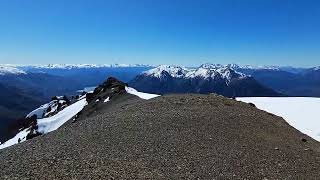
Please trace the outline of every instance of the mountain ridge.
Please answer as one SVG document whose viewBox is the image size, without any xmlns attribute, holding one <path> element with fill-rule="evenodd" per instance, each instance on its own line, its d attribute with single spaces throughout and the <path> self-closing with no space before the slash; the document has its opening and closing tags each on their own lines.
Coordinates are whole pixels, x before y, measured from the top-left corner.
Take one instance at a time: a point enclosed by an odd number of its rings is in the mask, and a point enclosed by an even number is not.
<svg viewBox="0 0 320 180">
<path fill-rule="evenodd" d="M 162 65 L 150 70 L 144 72 L 137 76 L 136 78 L 129 82 L 130 86 L 144 92 L 161 94 L 172 93 L 217 93 L 228 97 L 239 96 L 279 96 L 282 95 L 260 84 L 252 77 L 239 72 L 228 66 L 215 65 L 211 64 L 205 64 L 197 68 L 186 68 L 175 66 Z M 237 87 L 241 84 L 242 87 Z"/>
<path fill-rule="evenodd" d="M 70 122 L 53 132 L 2 150 L 0 156 L 3 166 L 0 172 L 1 177 L 9 179 L 30 177 L 40 179 L 97 179 L 104 178 L 127 179 L 165 179 L 169 178 L 180 179 L 210 179 L 214 178 L 229 179 L 294 179 L 319 177 L 320 159 L 320 143 L 315 141 L 291 127 L 281 118 L 257 109 L 251 105 L 216 95 L 168 95 L 144 101 L 128 94 L 123 94 L 109 106 L 101 109 L 97 108 L 95 115 L 87 117 L 83 115 L 74 123 Z"/>
</svg>

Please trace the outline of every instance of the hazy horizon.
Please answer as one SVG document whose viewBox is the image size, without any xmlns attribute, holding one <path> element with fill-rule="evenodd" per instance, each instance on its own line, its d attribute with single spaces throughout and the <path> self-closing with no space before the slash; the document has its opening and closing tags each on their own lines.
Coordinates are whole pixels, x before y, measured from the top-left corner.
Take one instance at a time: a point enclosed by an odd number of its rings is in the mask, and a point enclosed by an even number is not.
<svg viewBox="0 0 320 180">
<path fill-rule="evenodd" d="M 302 68 L 309 68 L 320 67 L 320 65 L 310 66 L 301 66 L 281 65 L 273 65 L 269 64 L 263 65 L 247 64 L 233 63 L 218 63 L 210 62 L 206 62 L 204 63 L 189 65 L 184 65 L 172 63 L 163 64 L 150 64 L 132 63 L 128 64 L 122 63 L 41 63 L 18 63 L 12 64 L 14 63 L 0 63 L 0 65 L 7 66 L 40 66 L 59 65 L 89 65 L 106 66 L 110 65 L 110 66 L 114 65 L 125 66 L 132 66 L 137 65 L 146 66 L 150 66 L 154 67 L 162 65 L 176 66 L 187 67 L 198 67 L 204 64 L 224 65 L 236 65 L 243 66 L 262 67 L 273 67 L 273 66 L 277 67 L 281 67 Z"/>
</svg>

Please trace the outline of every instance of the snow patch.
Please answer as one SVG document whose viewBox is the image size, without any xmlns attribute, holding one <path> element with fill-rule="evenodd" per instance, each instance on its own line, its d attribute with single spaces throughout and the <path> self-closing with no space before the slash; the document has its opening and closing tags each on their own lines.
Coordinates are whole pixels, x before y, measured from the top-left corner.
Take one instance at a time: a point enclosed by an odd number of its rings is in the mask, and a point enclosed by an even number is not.
<svg viewBox="0 0 320 180">
<path fill-rule="evenodd" d="M 319 119 L 320 115 L 320 98 L 298 97 L 249 97 L 247 98 L 236 98 L 240 101 L 249 103 L 250 102 L 254 104 L 258 108 L 282 117 L 292 126 L 300 131 L 305 134 L 313 138 L 318 141 L 320 141 L 320 123 Z"/>
<path fill-rule="evenodd" d="M 26 130 L 25 128 L 22 132 L 21 130 L 17 135 L 16 133 L 16 136 L 2 144 L 0 144 L 0 149 L 6 148 L 15 144 L 19 144 L 18 143 L 26 141 L 26 137 L 27 135 L 30 131 L 30 130 L 28 127 Z"/>
<path fill-rule="evenodd" d="M 109 102 L 110 101 L 110 97 L 107 97 L 104 101 L 104 103 Z"/>
<path fill-rule="evenodd" d="M 45 134 L 53 131 L 57 129 L 73 117 L 77 115 L 87 104 L 86 98 L 82 98 L 82 99 L 71 105 L 67 107 L 53 116 L 47 118 L 39 119 L 37 120 L 38 128 L 38 132 Z"/>
<path fill-rule="evenodd" d="M 69 106 L 68 106 L 53 116 L 41 119 L 37 119 L 37 123 L 38 127 L 37 131 L 41 133 L 42 134 L 46 134 L 55 130 L 62 126 L 64 124 L 75 116 L 87 105 L 86 96 L 81 96 L 80 100 Z M 13 145 L 19 143 L 19 138 L 21 142 L 25 141 L 27 136 L 30 132 L 30 128 L 28 128 L 21 131 L 16 135 L 16 136 L 11 139 L 0 145 L 0 149 L 2 149 Z M 42 117 L 41 111 L 43 114 L 43 109 L 49 105 L 50 104 L 47 104 L 43 106 L 34 111 L 27 116 L 40 113 Z"/>
<path fill-rule="evenodd" d="M 135 95 L 143 99 L 147 99 L 146 100 L 154 98 L 160 96 L 160 95 L 155 94 L 151 94 L 147 93 L 139 92 L 133 88 L 129 87 L 125 87 L 126 92 L 130 94 Z"/>
</svg>

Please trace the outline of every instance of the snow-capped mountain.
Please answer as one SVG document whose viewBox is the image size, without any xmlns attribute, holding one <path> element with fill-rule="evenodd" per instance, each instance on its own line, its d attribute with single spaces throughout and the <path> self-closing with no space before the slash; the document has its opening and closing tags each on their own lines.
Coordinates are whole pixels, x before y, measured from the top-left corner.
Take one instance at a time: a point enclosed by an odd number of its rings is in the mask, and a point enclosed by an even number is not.
<svg viewBox="0 0 320 180">
<path fill-rule="evenodd" d="M 320 70 L 320 66 L 316 67 L 315 67 L 312 69 L 317 71 Z"/>
<path fill-rule="evenodd" d="M 223 79 L 227 83 L 234 79 L 239 79 L 248 77 L 248 76 L 242 73 L 238 72 L 231 67 L 227 66 L 218 65 L 210 64 L 203 64 L 198 68 L 194 70 L 192 70 L 185 76 L 188 78 L 198 78 L 196 77 L 207 79 L 209 78 L 214 79 Z"/>
<path fill-rule="evenodd" d="M 222 66 L 214 64 L 204 64 L 199 67 L 200 68 L 192 69 L 184 68 L 184 67 L 165 65 L 161 65 L 155 68 L 145 72 L 143 74 L 147 76 L 153 76 L 151 77 L 162 78 L 168 76 L 170 76 L 174 78 L 181 78 L 188 79 L 197 78 L 197 77 L 206 79 L 210 78 L 215 79 L 221 78 L 226 80 L 228 82 L 235 78 L 245 78 L 246 76 L 245 74 L 238 72 L 237 72 L 228 66 Z"/>
<path fill-rule="evenodd" d="M 154 67 L 150 65 L 140 64 L 36 64 L 34 65 L 6 65 L 9 66 L 14 67 L 20 69 L 27 69 L 25 70 L 34 69 L 75 69 L 82 69 L 101 68 L 118 68 L 137 67 Z"/>
<path fill-rule="evenodd" d="M 26 72 L 20 69 L 19 69 L 16 67 L 9 65 L 0 65 L 0 75 L 6 75 L 11 74 L 15 75 L 26 74 Z"/>
<path fill-rule="evenodd" d="M 133 87 L 141 91 L 145 92 L 162 94 L 169 93 L 216 93 L 231 97 L 234 96 L 279 96 L 279 94 L 270 89 L 263 86 L 250 76 L 234 70 L 231 65 L 209 64 L 204 64 L 197 68 L 187 68 L 176 66 L 163 65 L 147 71 L 139 75 L 129 83 Z"/>
<path fill-rule="evenodd" d="M 166 76 L 166 75 L 170 75 L 172 77 L 181 78 L 185 77 L 185 76 L 189 71 L 188 69 L 181 67 L 177 66 L 161 65 L 155 68 L 144 72 L 143 74 L 148 75 L 146 76 L 151 76 L 159 78 L 162 78 Z"/>
</svg>

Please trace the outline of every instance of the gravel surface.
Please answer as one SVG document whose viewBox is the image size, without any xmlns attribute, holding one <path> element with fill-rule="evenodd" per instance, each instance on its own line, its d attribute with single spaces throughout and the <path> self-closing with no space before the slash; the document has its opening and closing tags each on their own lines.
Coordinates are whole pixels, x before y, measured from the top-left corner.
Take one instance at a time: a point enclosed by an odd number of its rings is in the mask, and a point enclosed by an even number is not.
<svg viewBox="0 0 320 180">
<path fill-rule="evenodd" d="M 213 95 L 168 95 L 145 101 L 126 94 L 115 101 L 99 105 L 96 111 L 88 110 L 87 116 L 82 116 L 75 123 L 70 122 L 56 131 L 0 151 L 0 158 L 1 164 L 0 175 L 1 179 L 320 179 L 320 144 L 291 127 L 281 118 L 257 109 L 251 105 L 222 97 Z"/>
</svg>

